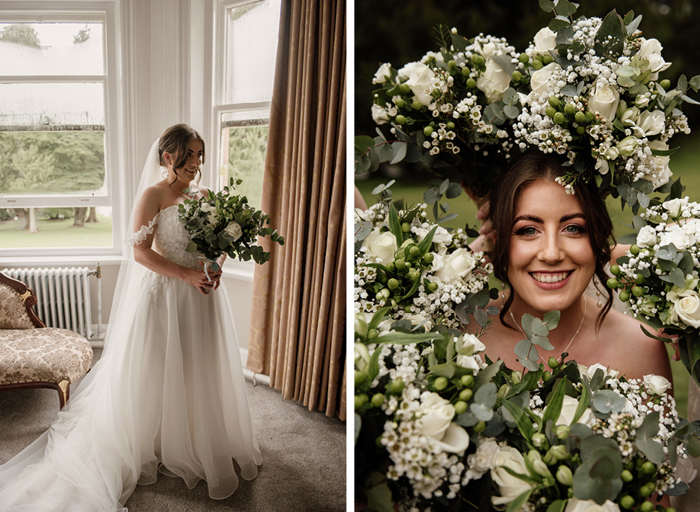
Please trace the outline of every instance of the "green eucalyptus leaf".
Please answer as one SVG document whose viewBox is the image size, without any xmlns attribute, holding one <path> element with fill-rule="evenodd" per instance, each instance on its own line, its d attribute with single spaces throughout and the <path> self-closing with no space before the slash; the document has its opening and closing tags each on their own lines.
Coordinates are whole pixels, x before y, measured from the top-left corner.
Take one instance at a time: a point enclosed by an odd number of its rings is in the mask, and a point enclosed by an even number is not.
<svg viewBox="0 0 700 512">
<path fill-rule="evenodd" d="M 493 416 L 493 409 L 489 407 L 479 403 L 474 402 L 469 405 L 469 411 L 480 421 L 486 422 L 491 420 Z"/>
<path fill-rule="evenodd" d="M 551 0 L 539 0 L 539 5 L 542 10 L 546 12 L 551 12 L 555 9 L 555 5 L 553 1 Z"/>
<path fill-rule="evenodd" d="M 495 404 L 497 399 L 497 390 L 496 386 L 492 381 L 486 385 L 481 387 L 474 393 L 473 398 L 474 402 L 481 404 L 492 409 Z"/>
<path fill-rule="evenodd" d="M 552 19 L 548 25 L 548 28 L 554 32 L 556 32 L 566 27 L 570 26 L 570 20 L 563 16 L 558 15 L 553 19 Z"/>
<path fill-rule="evenodd" d="M 594 47 L 596 55 L 611 60 L 616 60 L 621 55 L 624 48 L 626 29 L 623 25 L 622 20 L 614 9 L 604 18 L 596 35 Z"/>
</svg>

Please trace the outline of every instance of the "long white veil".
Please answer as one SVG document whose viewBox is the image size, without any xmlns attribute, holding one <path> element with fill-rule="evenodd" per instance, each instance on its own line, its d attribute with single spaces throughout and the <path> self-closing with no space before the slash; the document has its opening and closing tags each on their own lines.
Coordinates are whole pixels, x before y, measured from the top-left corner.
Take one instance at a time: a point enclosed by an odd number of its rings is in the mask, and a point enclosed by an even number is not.
<svg viewBox="0 0 700 512">
<path fill-rule="evenodd" d="M 133 245 L 144 239 L 147 234 L 153 231 L 156 219 L 152 219 L 149 225 L 141 227 L 138 231 L 134 232 L 134 221 L 136 209 L 145 190 L 159 182 L 165 169 L 160 166 L 159 145 L 160 139 L 156 139 L 150 149 L 142 171 L 133 206 L 126 227 L 126 233 L 131 233 L 125 238 L 124 247 L 124 256 L 118 276 L 111 309 L 102 358 L 108 357 L 115 348 L 115 330 L 120 329 L 120 318 L 129 318 L 136 301 L 127 299 L 139 293 L 139 285 L 148 271 L 134 260 Z"/>
</svg>

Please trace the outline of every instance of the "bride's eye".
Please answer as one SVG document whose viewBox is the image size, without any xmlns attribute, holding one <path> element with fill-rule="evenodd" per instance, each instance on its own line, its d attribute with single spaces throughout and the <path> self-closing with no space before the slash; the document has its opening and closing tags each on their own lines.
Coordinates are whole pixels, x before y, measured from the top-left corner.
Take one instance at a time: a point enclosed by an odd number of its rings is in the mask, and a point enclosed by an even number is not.
<svg viewBox="0 0 700 512">
<path fill-rule="evenodd" d="M 534 236 L 537 232 L 536 228 L 535 228 L 531 226 L 526 226 L 519 228 L 514 231 L 514 234 L 520 236 Z"/>
<path fill-rule="evenodd" d="M 586 231 L 585 227 L 578 224 L 572 224 L 565 227 L 564 231 L 570 234 L 584 234 L 587 232 Z"/>
</svg>

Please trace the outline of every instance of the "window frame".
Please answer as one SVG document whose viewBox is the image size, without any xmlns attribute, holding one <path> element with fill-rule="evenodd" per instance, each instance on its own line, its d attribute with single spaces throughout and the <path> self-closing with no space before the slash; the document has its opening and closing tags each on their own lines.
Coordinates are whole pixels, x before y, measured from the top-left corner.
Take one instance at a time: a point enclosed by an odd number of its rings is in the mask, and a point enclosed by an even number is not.
<svg viewBox="0 0 700 512">
<path fill-rule="evenodd" d="M 271 108 L 271 101 L 248 103 L 225 103 L 225 74 L 227 58 L 227 13 L 228 9 L 258 2 L 260 0 L 218 0 L 215 9 L 215 19 L 213 35 L 214 57 L 214 69 L 212 74 L 214 79 L 213 94 L 211 131 L 212 135 L 210 145 L 212 149 L 209 160 L 215 159 L 214 163 L 209 165 L 208 183 L 215 184 L 215 191 L 219 190 L 220 155 L 222 150 L 221 139 L 223 124 L 222 119 L 225 114 L 245 111 L 259 113 L 261 117 L 269 119 Z M 228 259 L 224 266 L 224 271 L 245 280 L 252 280 L 255 268 L 255 264 L 252 260 L 247 262 Z"/>
<path fill-rule="evenodd" d="M 0 75 L 0 83 L 102 83 L 105 119 L 105 195 L 44 195 L 0 196 L 0 208 L 92 207 L 105 206 L 112 208 L 112 247 L 10 248 L 0 248 L 0 256 L 3 260 L 35 254 L 39 249 L 44 256 L 63 256 L 78 254 L 87 256 L 108 255 L 120 255 L 122 251 L 120 236 L 123 222 L 120 210 L 121 202 L 119 171 L 121 164 L 119 149 L 121 145 L 120 119 L 119 115 L 121 87 L 119 80 L 121 75 L 119 37 L 118 0 L 78 1 L 59 2 L 50 0 L 36 1 L 0 0 L 0 21 L 32 23 L 43 22 L 98 22 L 103 24 L 104 75 L 36 75 L 20 76 Z"/>
</svg>

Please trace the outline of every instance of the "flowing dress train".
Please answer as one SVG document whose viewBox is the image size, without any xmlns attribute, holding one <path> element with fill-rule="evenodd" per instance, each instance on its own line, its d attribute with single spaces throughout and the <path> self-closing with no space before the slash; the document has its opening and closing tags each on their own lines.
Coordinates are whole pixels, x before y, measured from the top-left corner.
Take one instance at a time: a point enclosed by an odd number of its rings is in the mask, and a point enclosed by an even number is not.
<svg viewBox="0 0 700 512">
<path fill-rule="evenodd" d="M 181 477 L 190 489 L 201 480 L 206 480 L 210 497 L 220 500 L 231 495 L 239 485 L 233 459 L 240 465 L 241 478 L 254 479 L 262 458 L 253 430 L 235 334 L 227 298 L 222 288 L 207 295 L 181 280 L 166 277 L 141 267 L 137 279 L 131 279 L 121 297 L 115 326 L 111 326 L 102 358 L 86 376 L 49 430 L 0 469 L 0 512 L 90 512 L 125 511 L 124 504 L 137 485 L 156 482 L 158 472 Z M 178 219 L 177 206 L 171 206 L 158 213 L 151 224 L 142 228 L 140 236 L 154 231 L 154 248 L 176 264 L 199 269 L 197 254 L 185 252 L 190 237 Z"/>
</svg>

